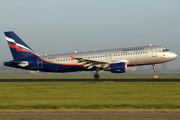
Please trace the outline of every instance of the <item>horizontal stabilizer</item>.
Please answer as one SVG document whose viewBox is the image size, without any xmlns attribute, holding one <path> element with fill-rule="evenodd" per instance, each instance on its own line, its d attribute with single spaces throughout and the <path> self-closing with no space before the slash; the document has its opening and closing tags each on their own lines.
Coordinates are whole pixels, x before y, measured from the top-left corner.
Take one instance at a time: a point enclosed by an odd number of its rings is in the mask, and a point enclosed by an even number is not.
<svg viewBox="0 0 180 120">
<path fill-rule="evenodd" d="M 8 61 L 3 63 L 5 64 L 3 65 L 8 66 L 13 64 L 14 65 L 18 65 L 24 67 L 29 65 L 29 62 L 27 61 Z"/>
<path fill-rule="evenodd" d="M 28 62 L 26 61 L 6 61 L 6 63 L 10 63 L 17 64 L 26 64 Z"/>
</svg>

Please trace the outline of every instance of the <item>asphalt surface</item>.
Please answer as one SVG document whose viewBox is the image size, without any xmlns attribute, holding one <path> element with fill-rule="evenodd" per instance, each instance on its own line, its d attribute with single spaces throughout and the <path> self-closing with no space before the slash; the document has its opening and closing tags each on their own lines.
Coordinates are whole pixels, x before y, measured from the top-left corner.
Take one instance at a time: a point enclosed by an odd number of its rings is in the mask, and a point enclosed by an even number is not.
<svg viewBox="0 0 180 120">
<path fill-rule="evenodd" d="M 115 117 L 122 118 L 180 118 L 180 113 L 0 113 L 0 118 L 111 118 Z"/>
<path fill-rule="evenodd" d="M 180 82 L 180 79 L 101 79 L 97 80 L 93 79 L 0 79 L 0 82 Z"/>
</svg>

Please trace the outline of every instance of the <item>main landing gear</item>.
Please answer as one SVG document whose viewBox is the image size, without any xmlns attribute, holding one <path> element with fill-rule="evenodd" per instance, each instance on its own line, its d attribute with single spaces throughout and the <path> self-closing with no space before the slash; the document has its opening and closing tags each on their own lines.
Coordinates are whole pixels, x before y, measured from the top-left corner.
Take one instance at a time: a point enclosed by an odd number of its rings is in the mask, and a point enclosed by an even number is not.
<svg viewBox="0 0 180 120">
<path fill-rule="evenodd" d="M 99 79 L 100 75 L 97 73 L 101 70 L 97 68 L 96 69 L 96 74 L 94 75 L 94 79 Z"/>
<path fill-rule="evenodd" d="M 158 78 L 158 76 L 157 65 L 153 64 L 152 67 L 153 65 L 153 72 L 154 78 Z"/>
<path fill-rule="evenodd" d="M 100 75 L 99 74 L 95 74 L 94 77 L 94 79 L 99 79 Z"/>
</svg>

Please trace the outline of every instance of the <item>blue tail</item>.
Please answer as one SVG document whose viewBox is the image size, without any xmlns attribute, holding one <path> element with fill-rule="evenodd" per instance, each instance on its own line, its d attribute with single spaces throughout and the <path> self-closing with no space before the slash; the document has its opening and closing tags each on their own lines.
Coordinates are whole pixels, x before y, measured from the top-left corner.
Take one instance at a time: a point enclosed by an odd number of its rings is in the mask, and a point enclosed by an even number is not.
<svg viewBox="0 0 180 120">
<path fill-rule="evenodd" d="M 5 36 L 7 40 L 9 46 L 13 57 L 15 61 L 16 60 L 24 58 L 29 57 L 36 55 L 34 56 L 39 56 L 25 43 L 12 31 L 7 31 L 9 32 L 4 32 L 5 34 Z"/>
</svg>

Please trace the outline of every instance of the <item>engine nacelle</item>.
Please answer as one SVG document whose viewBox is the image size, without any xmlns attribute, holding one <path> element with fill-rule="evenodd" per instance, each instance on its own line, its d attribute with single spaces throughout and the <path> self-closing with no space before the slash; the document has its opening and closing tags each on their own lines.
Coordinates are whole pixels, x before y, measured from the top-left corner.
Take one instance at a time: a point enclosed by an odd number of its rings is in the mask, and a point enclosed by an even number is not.
<svg viewBox="0 0 180 120">
<path fill-rule="evenodd" d="M 127 66 L 126 62 L 120 62 L 122 63 L 118 63 L 110 64 L 110 71 L 113 73 L 125 73 L 127 68 Z"/>
</svg>

